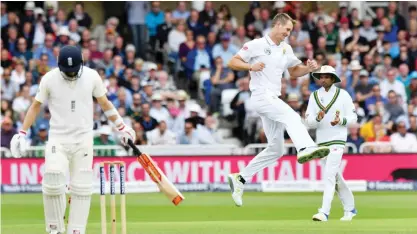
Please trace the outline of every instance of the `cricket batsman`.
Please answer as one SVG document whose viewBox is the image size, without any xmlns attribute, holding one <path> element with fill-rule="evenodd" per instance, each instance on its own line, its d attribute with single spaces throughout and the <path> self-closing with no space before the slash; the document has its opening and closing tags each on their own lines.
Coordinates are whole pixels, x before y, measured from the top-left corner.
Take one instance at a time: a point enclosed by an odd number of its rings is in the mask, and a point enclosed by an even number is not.
<svg viewBox="0 0 417 234">
<path fill-rule="evenodd" d="M 228 65 L 231 69 L 249 71 L 251 78 L 250 83 L 251 97 L 251 101 L 255 111 L 260 115 L 268 142 L 267 147 L 255 157 L 251 161 L 243 170 L 238 173 L 229 175 L 228 179 L 232 192 L 232 198 L 237 206 L 243 206 L 242 196 L 245 182 L 249 180 L 257 173 L 283 156 L 284 150 L 284 130 L 286 129 L 292 140 L 298 152 L 297 156 L 300 163 L 304 163 L 316 158 L 323 158 L 329 154 L 329 148 L 325 146 L 317 146 L 308 134 L 307 130 L 300 117 L 289 105 L 279 98 L 281 89 L 281 80 L 283 74 L 287 69 L 292 77 L 300 77 L 319 69 L 315 60 L 307 60 L 307 66 L 303 64 L 294 54 L 291 46 L 283 40 L 290 35 L 295 22 L 288 14 L 280 13 L 273 18 L 272 27 L 268 35 L 258 39 L 253 40 L 244 44 L 243 48 L 232 58 Z"/>
<path fill-rule="evenodd" d="M 322 202 L 322 206 L 317 213 L 311 218 L 315 221 L 327 221 L 330 213 L 331 204 L 336 190 L 344 207 L 344 216 L 340 219 L 343 221 L 351 221 L 357 212 L 355 208 L 354 198 L 343 177 L 340 167 L 347 137 L 347 125 L 357 122 L 357 117 L 352 99 L 346 91 L 333 85 L 341 81 L 333 67 L 326 65 L 321 67 L 320 71 L 312 73 L 312 76 L 320 81 L 322 87 L 311 94 L 306 112 L 305 123 L 308 127 L 317 129 L 317 137 L 316 142 L 321 146 L 328 146 L 330 149 L 330 153 L 327 157 L 322 159 L 324 170 L 323 180 L 325 185 Z"/>
<path fill-rule="evenodd" d="M 51 115 L 49 137 L 45 150 L 45 169 L 43 177 L 42 186 L 46 232 L 52 234 L 65 234 L 64 216 L 66 208 L 66 197 L 65 193 L 66 183 L 66 171 L 70 172 L 71 201 L 69 214 L 67 234 L 85 234 L 89 214 L 91 197 L 93 185 L 93 172 L 92 168 L 93 158 L 93 97 L 95 97 L 105 114 L 116 126 L 122 137 L 122 143 L 126 144 L 129 139 L 135 142 L 135 134 L 134 130 L 125 125 L 121 117 L 106 96 L 106 89 L 98 73 L 94 70 L 84 66 L 81 50 L 74 46 L 63 46 L 60 51 L 58 58 L 58 67 L 50 71 L 43 76 L 36 96 L 26 115 L 23 125 L 18 134 L 14 135 L 11 141 L 11 151 L 16 158 L 24 155 L 27 148 L 24 138 L 39 113 L 41 105 L 47 101 Z"/>
</svg>

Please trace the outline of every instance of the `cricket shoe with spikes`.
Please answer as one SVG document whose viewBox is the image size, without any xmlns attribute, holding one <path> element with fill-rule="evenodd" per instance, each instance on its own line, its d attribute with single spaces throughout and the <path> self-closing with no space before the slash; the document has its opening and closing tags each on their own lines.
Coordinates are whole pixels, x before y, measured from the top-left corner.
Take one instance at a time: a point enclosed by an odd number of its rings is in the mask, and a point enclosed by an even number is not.
<svg viewBox="0 0 417 234">
<path fill-rule="evenodd" d="M 309 147 L 301 149 L 298 153 L 297 156 L 297 161 L 301 164 L 305 163 L 314 159 L 318 159 L 326 157 L 330 152 L 330 150 L 328 147 L 322 146 L 312 146 L 314 147 Z"/>
<path fill-rule="evenodd" d="M 357 211 L 358 210 L 354 209 L 351 211 L 345 211 L 344 214 L 344 216 L 339 220 L 343 221 L 352 221 L 353 217 L 357 215 Z"/>
<path fill-rule="evenodd" d="M 327 215 L 323 213 L 320 212 L 318 213 L 314 215 L 313 214 L 312 220 L 315 221 L 319 221 L 324 222 L 328 221 L 328 215 Z"/>
<path fill-rule="evenodd" d="M 239 207 L 243 205 L 243 201 L 242 199 L 244 188 L 244 180 L 242 176 L 237 173 L 233 174 L 229 174 L 228 177 L 229 186 L 230 186 L 232 194 L 232 197 L 237 207 L 238 206 Z"/>
</svg>

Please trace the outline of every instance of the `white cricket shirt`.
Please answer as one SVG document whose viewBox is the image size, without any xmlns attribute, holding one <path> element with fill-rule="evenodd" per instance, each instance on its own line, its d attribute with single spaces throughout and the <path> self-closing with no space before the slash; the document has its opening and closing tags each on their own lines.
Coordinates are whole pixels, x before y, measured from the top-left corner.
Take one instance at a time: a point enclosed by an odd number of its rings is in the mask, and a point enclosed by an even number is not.
<svg viewBox="0 0 417 234">
<path fill-rule="evenodd" d="M 263 62 L 265 66 L 263 70 L 258 72 L 251 71 L 250 74 L 251 79 L 250 82 L 250 90 L 253 92 L 261 92 L 266 89 L 276 93 L 279 97 L 281 94 L 281 80 L 284 72 L 290 67 L 300 64 L 301 62 L 294 54 L 290 45 L 285 42 L 282 42 L 278 45 L 275 44 L 268 35 L 251 41 L 244 44 L 238 54 L 244 61 L 252 65 L 259 62 Z"/>
<path fill-rule="evenodd" d="M 52 70 L 45 74 L 41 80 L 35 99 L 43 104 L 46 100 L 51 114 L 49 138 L 60 142 L 69 143 L 79 143 L 87 140 L 91 140 L 93 135 L 93 96 L 97 98 L 105 95 L 107 91 L 98 73 L 94 70 L 84 66 L 81 77 L 72 83 L 63 78 L 58 68 Z"/>
<path fill-rule="evenodd" d="M 322 87 L 311 94 L 309 100 L 306 112 L 305 124 L 310 128 L 316 128 L 316 143 L 323 146 L 336 145 L 345 145 L 347 138 L 347 126 L 357 122 L 357 116 L 352 99 L 348 93 L 344 90 L 332 85 L 330 89 L 327 91 Z M 340 123 L 332 127 L 331 123 L 335 118 L 337 112 L 339 112 Z M 317 120 L 318 113 L 322 110 L 326 111 L 322 120 L 318 121 Z"/>
</svg>

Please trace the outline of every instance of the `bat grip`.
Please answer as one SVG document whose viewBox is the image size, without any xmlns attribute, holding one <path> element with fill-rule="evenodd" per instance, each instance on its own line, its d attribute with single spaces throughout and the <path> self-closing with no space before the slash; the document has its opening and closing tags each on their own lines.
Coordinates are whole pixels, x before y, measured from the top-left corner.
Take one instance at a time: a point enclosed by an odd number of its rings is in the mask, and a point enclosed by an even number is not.
<svg viewBox="0 0 417 234">
<path fill-rule="evenodd" d="M 139 155 L 141 154 L 141 152 L 135 145 L 132 141 L 132 140 L 129 139 L 128 141 L 128 145 L 133 149 L 134 153 L 134 154 Z"/>
</svg>

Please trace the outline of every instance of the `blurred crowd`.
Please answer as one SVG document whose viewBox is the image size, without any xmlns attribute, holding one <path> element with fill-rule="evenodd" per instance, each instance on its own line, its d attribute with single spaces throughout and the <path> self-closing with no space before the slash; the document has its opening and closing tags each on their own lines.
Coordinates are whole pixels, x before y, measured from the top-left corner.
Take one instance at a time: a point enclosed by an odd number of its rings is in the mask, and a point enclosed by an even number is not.
<svg viewBox="0 0 417 234">
<path fill-rule="evenodd" d="M 12 135 L 21 127 L 25 114 L 35 95 L 40 81 L 45 73 L 57 67 L 56 59 L 62 45 L 78 45 L 82 50 L 85 65 L 98 71 L 108 90 L 107 95 L 126 122 L 137 132 L 136 145 L 197 144 L 225 143 L 221 128 L 229 128 L 242 145 L 253 143 L 267 143 L 259 118 L 250 106 L 249 73 L 229 70 L 227 63 L 245 43 L 268 33 L 272 19 L 277 13 L 286 12 L 297 21 L 291 34 L 286 40 L 301 60 L 314 59 L 321 65 L 330 65 L 335 67 L 342 81 L 338 86 L 347 90 L 354 100 L 358 117 L 358 123 L 349 127 L 348 141 L 358 148 L 365 142 L 391 142 L 390 146 L 366 147 L 365 152 L 417 152 L 417 11 L 415 6 L 409 6 L 407 19 L 399 14 L 397 2 L 390 2 L 386 8 L 377 8 L 375 19 L 369 16 L 359 17 L 358 9 L 349 7 L 349 3 L 341 2 L 339 8 L 326 11 L 319 1 L 312 12 L 303 11 L 301 2 L 277 1 L 263 8 L 259 2 L 247 2 L 248 8 L 241 23 L 232 15 L 229 4 L 214 8 L 212 2 L 178 2 L 175 9 L 166 9 L 163 2 L 126 2 L 128 33 L 121 29 L 118 18 L 112 17 L 92 28 L 93 19 L 84 9 L 83 3 L 77 1 L 71 9 L 62 9 L 46 2 L 43 8 L 35 7 L 35 2 L 26 2 L 24 9 L 18 12 L 8 11 L 7 2 L 1 2 L 1 146 L 9 148 Z M 311 92 L 321 87 L 309 74 L 303 77 L 291 77 L 285 72 L 280 97 L 303 117 Z M 94 114 L 95 145 L 116 145 L 120 143 L 114 128 L 96 104 Z M 47 140 L 50 114 L 46 104 L 27 137 L 33 146 L 43 146 Z M 285 134 L 286 141 L 290 143 L 289 135 Z"/>
</svg>

